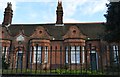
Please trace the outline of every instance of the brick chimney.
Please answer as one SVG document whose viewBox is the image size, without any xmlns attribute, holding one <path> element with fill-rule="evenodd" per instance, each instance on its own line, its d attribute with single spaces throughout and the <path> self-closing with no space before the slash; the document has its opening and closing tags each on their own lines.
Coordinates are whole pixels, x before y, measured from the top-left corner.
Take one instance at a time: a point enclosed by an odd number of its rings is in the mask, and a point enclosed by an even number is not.
<svg viewBox="0 0 120 77">
<path fill-rule="evenodd" d="M 56 24 L 63 24 L 63 12 L 62 1 L 58 1 L 58 4 L 56 12 L 57 17 L 56 18 Z"/>
<path fill-rule="evenodd" d="M 12 5 L 10 1 L 9 3 L 8 1 L 7 6 L 5 9 L 4 15 L 4 19 L 2 25 L 7 25 L 12 23 L 12 19 L 13 15 Z"/>
</svg>

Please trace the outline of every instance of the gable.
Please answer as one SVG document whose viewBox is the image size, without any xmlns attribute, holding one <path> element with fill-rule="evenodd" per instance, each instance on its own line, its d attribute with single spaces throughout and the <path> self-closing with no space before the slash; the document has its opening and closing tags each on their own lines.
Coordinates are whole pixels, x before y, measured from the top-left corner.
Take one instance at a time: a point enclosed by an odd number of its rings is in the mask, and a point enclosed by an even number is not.
<svg viewBox="0 0 120 77">
<path fill-rule="evenodd" d="M 47 32 L 44 27 L 40 26 L 38 26 L 34 31 L 32 35 L 29 37 L 33 38 L 37 38 L 46 39 L 51 39 L 51 37 Z"/>
<path fill-rule="evenodd" d="M 19 35 L 16 39 L 16 41 L 24 41 L 25 39 L 23 35 Z"/>
<path fill-rule="evenodd" d="M 69 28 L 69 29 L 65 35 L 64 34 L 63 39 L 70 38 L 80 38 L 85 39 L 87 37 L 84 35 L 83 34 L 77 26 L 72 26 L 70 27 Z"/>
</svg>

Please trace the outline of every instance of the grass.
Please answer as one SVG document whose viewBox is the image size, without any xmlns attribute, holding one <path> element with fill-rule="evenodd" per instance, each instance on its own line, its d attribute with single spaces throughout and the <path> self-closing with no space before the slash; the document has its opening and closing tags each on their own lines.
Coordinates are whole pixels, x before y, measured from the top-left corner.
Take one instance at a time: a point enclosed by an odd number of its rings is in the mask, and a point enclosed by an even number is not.
<svg viewBox="0 0 120 77">
<path fill-rule="evenodd" d="M 2 73 L 5 74 L 81 74 L 94 75 L 104 75 L 104 73 L 98 71 L 94 71 L 86 70 L 88 71 L 84 70 L 72 70 L 60 69 L 52 70 L 54 69 L 50 70 L 34 70 L 26 69 L 28 70 L 23 69 L 21 70 L 19 69 L 15 70 L 17 69 L 10 70 L 6 70 L 4 69 Z"/>
</svg>

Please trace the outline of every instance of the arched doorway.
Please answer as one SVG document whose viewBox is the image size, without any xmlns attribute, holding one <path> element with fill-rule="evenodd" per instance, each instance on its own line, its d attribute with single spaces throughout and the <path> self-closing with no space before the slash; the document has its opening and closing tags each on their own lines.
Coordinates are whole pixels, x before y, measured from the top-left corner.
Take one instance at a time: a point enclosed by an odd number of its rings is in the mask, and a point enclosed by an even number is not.
<svg viewBox="0 0 120 77">
<path fill-rule="evenodd" d="M 16 68 L 21 69 L 22 69 L 23 65 L 23 57 L 24 51 L 24 47 L 17 47 L 16 58 Z"/>
</svg>

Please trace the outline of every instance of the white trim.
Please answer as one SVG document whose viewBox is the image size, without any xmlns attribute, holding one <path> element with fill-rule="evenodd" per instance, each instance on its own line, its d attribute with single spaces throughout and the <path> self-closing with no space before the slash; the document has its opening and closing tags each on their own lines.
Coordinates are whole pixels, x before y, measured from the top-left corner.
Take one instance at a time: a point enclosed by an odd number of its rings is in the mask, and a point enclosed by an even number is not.
<svg viewBox="0 0 120 77">
<path fill-rule="evenodd" d="M 119 55 L 118 51 L 119 53 L 118 45 L 113 45 L 113 53 L 114 61 L 117 61 L 115 62 L 113 63 L 119 63 L 119 59 L 117 60 L 117 58 Z"/>
<path fill-rule="evenodd" d="M 75 50 L 75 46 L 71 46 L 71 63 L 78 63 L 79 65 L 80 61 L 80 46 L 76 46 L 76 52 Z"/>
<path fill-rule="evenodd" d="M 68 63 L 68 47 L 67 45 L 65 52 L 66 50 L 65 54 L 66 52 L 65 56 L 66 58 L 65 57 L 66 61 L 65 59 L 66 63 Z"/>
<path fill-rule="evenodd" d="M 98 70 L 98 53 L 96 51 L 96 56 L 97 68 Z"/>
<path fill-rule="evenodd" d="M 45 50 L 45 54 L 44 58 L 45 56 L 44 63 L 46 63 L 48 62 L 48 47 L 46 45 Z"/>
<path fill-rule="evenodd" d="M 22 51 L 18 51 L 17 53 L 24 53 Z"/>
<path fill-rule="evenodd" d="M 64 24 L 55 24 L 55 26 L 64 26 Z"/>
<path fill-rule="evenodd" d="M 41 63 L 42 62 L 41 58 L 42 54 L 42 51 L 41 46 L 38 46 L 37 59 L 36 61 L 36 49 L 37 51 L 36 47 L 35 45 L 33 51 L 34 49 L 33 53 L 34 51 L 33 63 L 36 63 L 37 60 L 37 63 Z M 40 59 L 40 60 L 39 61 L 39 59 Z"/>
<path fill-rule="evenodd" d="M 82 48 L 82 63 L 85 63 L 85 49 L 83 45 Z M 80 54 L 80 56 L 81 56 L 81 55 Z"/>
<path fill-rule="evenodd" d="M 30 49 L 30 63 L 32 63 L 32 52 L 33 54 L 32 50 L 33 51 L 31 46 Z"/>
<path fill-rule="evenodd" d="M 91 53 L 96 53 L 96 51 L 94 50 L 92 50 Z"/>
<path fill-rule="evenodd" d="M 6 46 L 6 51 L 4 46 L 3 48 L 2 46 L 2 54 L 3 54 L 6 59 L 9 52 L 8 49 L 9 47 Z M 5 51 L 5 52 L 4 53 L 4 51 Z M 4 55 L 4 54 L 5 54 L 6 55 Z"/>
</svg>

